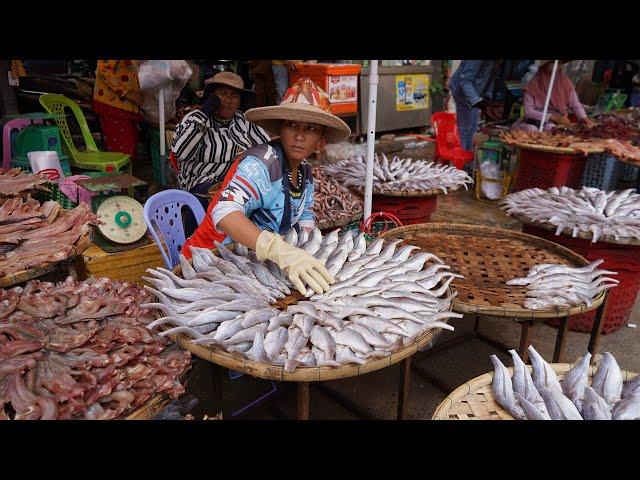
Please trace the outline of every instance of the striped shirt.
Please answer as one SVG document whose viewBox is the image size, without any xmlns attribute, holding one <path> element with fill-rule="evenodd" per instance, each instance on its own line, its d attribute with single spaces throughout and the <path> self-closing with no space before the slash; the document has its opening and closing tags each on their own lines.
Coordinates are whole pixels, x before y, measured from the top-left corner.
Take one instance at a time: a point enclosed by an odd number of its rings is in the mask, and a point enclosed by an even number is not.
<svg viewBox="0 0 640 480">
<path fill-rule="evenodd" d="M 242 112 L 238 111 L 227 125 L 221 126 L 208 117 L 200 110 L 194 110 L 186 115 L 177 127 L 172 144 L 172 151 L 178 161 L 180 171 L 178 178 L 181 189 L 189 190 L 202 183 L 211 182 L 215 183 L 222 181 L 237 155 L 251 147 L 266 143 L 270 140 L 269 135 L 260 127 L 247 121 Z"/>
</svg>

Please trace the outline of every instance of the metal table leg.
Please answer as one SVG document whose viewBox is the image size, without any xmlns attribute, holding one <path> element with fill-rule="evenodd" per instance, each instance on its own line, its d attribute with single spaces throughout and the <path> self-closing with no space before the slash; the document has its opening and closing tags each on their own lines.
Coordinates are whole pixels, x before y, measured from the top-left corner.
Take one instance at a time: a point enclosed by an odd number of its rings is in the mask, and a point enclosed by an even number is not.
<svg viewBox="0 0 640 480">
<path fill-rule="evenodd" d="M 566 339 L 568 331 L 568 317 L 563 317 L 565 318 L 560 319 L 561 324 L 558 330 L 554 352 L 553 357 L 553 363 L 560 363 L 563 356 L 564 351 L 566 344 Z"/>
<path fill-rule="evenodd" d="M 309 420 L 310 410 L 309 406 L 310 402 L 309 389 L 309 382 L 299 382 L 297 386 L 297 420 Z"/>
<path fill-rule="evenodd" d="M 410 382 L 411 360 L 410 356 L 400 362 L 401 374 L 397 410 L 397 420 L 406 420 L 408 413 L 408 398 Z"/>
<path fill-rule="evenodd" d="M 597 351 L 604 317 L 606 312 L 608 300 L 608 294 L 602 303 L 596 311 L 593 325 L 589 343 L 588 350 L 592 355 L 595 355 Z M 594 361 L 592 357 L 592 362 Z"/>
<path fill-rule="evenodd" d="M 528 363 L 528 348 L 531 344 L 531 336 L 534 325 L 533 320 L 526 320 L 521 322 L 521 334 L 519 350 L 520 357 L 522 358 L 524 363 Z"/>
</svg>

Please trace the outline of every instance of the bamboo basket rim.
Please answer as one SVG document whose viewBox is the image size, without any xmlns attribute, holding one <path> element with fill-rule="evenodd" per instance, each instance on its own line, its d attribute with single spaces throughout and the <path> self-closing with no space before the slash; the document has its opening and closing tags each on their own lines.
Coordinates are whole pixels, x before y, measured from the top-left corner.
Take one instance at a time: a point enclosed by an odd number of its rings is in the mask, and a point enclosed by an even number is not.
<svg viewBox="0 0 640 480">
<path fill-rule="evenodd" d="M 625 237 L 616 240 L 612 235 L 601 235 L 596 243 L 605 243 L 617 245 L 621 245 L 640 246 L 640 239 L 629 237 Z M 517 213 L 513 213 L 509 215 L 524 224 L 530 225 L 554 232 L 556 231 L 557 226 L 547 222 L 534 221 L 525 215 Z M 573 237 L 571 228 L 567 227 L 562 231 L 560 236 L 575 238 L 592 241 L 593 239 L 593 233 L 580 231 L 577 235 L 577 237 Z"/>
<path fill-rule="evenodd" d="M 545 239 L 520 232 L 494 227 L 464 224 L 424 223 L 395 228 L 384 233 L 381 237 L 386 239 L 394 236 L 400 238 L 407 232 L 419 232 L 458 233 L 485 237 L 489 235 L 509 239 L 516 239 L 521 242 L 538 246 L 560 255 L 578 266 L 585 266 L 589 264 L 588 260 L 567 248 Z M 602 292 L 594 299 L 591 308 L 585 304 L 567 309 L 553 310 L 530 310 L 523 307 L 520 309 L 479 305 L 460 301 L 457 297 L 453 299 L 453 311 L 461 313 L 468 313 L 492 316 L 528 319 L 540 319 L 559 318 L 589 312 L 599 307 L 604 301 L 606 292 Z M 431 252 L 437 255 L 439 252 Z"/>
<path fill-rule="evenodd" d="M 527 150 L 538 151 L 548 153 L 566 154 L 571 155 L 582 156 L 586 156 L 593 153 L 602 153 L 606 150 L 602 148 L 590 148 L 588 152 L 580 151 L 574 148 L 568 147 L 558 147 L 543 145 L 532 143 L 515 142 L 507 144 L 512 145 L 520 149 Z"/>
<path fill-rule="evenodd" d="M 455 187 L 448 189 L 446 193 L 440 189 L 418 190 L 400 190 L 380 191 L 374 187 L 372 193 L 374 195 L 380 197 L 429 197 L 441 195 L 447 195 L 447 194 L 462 189 L 462 184 Z M 364 195 L 364 187 L 352 187 L 352 189 L 360 195 Z"/>
<path fill-rule="evenodd" d="M 362 210 L 350 217 L 345 217 L 345 219 L 341 220 L 332 221 L 323 223 L 318 222 L 316 225 L 317 229 L 324 230 L 330 228 L 339 227 L 343 227 L 355 221 L 361 220 L 363 216 L 363 210 Z"/>
<path fill-rule="evenodd" d="M 443 400 L 436 409 L 431 420 L 456 420 L 448 417 L 448 413 L 452 406 L 460 401 L 466 396 L 479 390 L 480 388 L 491 384 L 495 373 L 492 371 L 472 379 L 458 387 Z M 562 376 L 559 380 L 562 380 L 565 374 L 575 366 L 579 361 L 572 363 L 553 363 L 549 364 L 557 374 Z M 621 370 L 624 384 L 636 377 L 638 373 L 633 372 L 626 370 Z M 589 378 L 594 376 L 599 366 L 590 364 L 588 372 Z M 503 407 L 499 405 L 501 414 L 510 419 L 514 419 Z M 506 367 L 511 377 L 513 374 L 513 367 Z M 526 368 L 531 372 L 533 367 L 526 364 Z M 489 392 L 485 394 L 493 399 L 493 394 Z"/>
<path fill-rule="evenodd" d="M 91 231 L 79 237 L 69 255 L 64 259 L 56 261 L 44 263 L 35 267 L 10 274 L 0 277 L 0 287 L 4 288 L 13 286 L 17 284 L 37 278 L 53 271 L 62 263 L 71 261 L 82 254 L 92 243 L 92 233 Z"/>
<path fill-rule="evenodd" d="M 284 372 L 284 366 L 256 362 L 244 358 L 240 352 L 228 352 L 217 346 L 206 346 L 193 343 L 189 337 L 183 334 L 174 334 L 168 335 L 173 341 L 200 358 L 223 367 L 268 380 L 298 382 L 307 382 L 333 380 L 356 376 L 372 372 L 392 365 L 412 355 L 432 342 L 441 332 L 442 328 L 433 328 L 419 334 L 408 344 L 392 352 L 390 356 L 371 360 L 362 365 L 354 364 L 346 364 L 339 367 L 298 367 L 292 372 Z M 299 299 L 293 294 L 286 297 L 294 300 L 286 306 L 296 304 Z M 172 270 L 177 275 L 181 275 L 181 268 L 179 264 Z M 447 296 L 453 292 L 450 286 L 447 290 Z M 228 244 L 228 248 L 235 248 L 235 244 Z M 162 330 L 167 330 L 169 326 L 161 326 Z M 443 319 L 444 323 L 449 323 L 449 319 Z M 271 306 L 276 308 L 279 302 Z M 212 251 L 216 253 L 215 247 Z M 447 311 L 452 311 L 452 307 Z"/>
</svg>

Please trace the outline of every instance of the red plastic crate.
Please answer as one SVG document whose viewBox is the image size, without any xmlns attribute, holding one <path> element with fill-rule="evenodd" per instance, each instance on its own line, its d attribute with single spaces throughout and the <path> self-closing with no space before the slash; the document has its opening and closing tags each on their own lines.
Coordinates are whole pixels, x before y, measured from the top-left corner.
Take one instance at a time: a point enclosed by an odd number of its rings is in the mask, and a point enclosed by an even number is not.
<svg viewBox="0 0 640 480">
<path fill-rule="evenodd" d="M 640 247 L 636 246 L 611 244 L 602 242 L 593 243 L 587 240 L 563 236 L 556 236 L 553 232 L 529 225 L 523 225 L 523 232 L 550 240 L 566 247 L 592 261 L 602 258 L 604 262 L 599 268 L 619 272 L 615 278 L 621 283 L 608 291 L 608 300 L 602 326 L 602 334 L 607 334 L 617 330 L 628 323 L 637 297 L 640 290 Z M 569 318 L 568 326 L 571 331 L 590 333 L 595 319 L 595 310 L 588 313 L 573 316 Z M 560 322 L 556 320 L 549 320 L 548 324 L 557 328 Z"/>
<path fill-rule="evenodd" d="M 361 70 L 361 66 L 356 64 L 332 64 L 317 63 L 313 64 L 300 64 L 296 65 L 296 70 L 290 70 L 290 84 L 292 85 L 301 78 L 305 77 L 309 78 L 318 84 L 329 95 L 332 113 L 336 115 L 352 113 L 357 113 L 358 109 L 358 77 Z"/>
<path fill-rule="evenodd" d="M 551 187 L 566 186 L 572 188 L 579 188 L 583 173 L 586 165 L 587 157 L 580 155 L 567 155 L 521 149 L 520 152 L 515 191 L 533 188 L 547 189 Z"/>
<path fill-rule="evenodd" d="M 429 222 L 431 216 L 435 210 L 437 205 L 437 196 L 419 197 L 397 197 L 378 195 L 374 195 L 372 199 L 372 212 L 386 212 L 395 215 L 405 225 L 423 223 Z"/>
</svg>

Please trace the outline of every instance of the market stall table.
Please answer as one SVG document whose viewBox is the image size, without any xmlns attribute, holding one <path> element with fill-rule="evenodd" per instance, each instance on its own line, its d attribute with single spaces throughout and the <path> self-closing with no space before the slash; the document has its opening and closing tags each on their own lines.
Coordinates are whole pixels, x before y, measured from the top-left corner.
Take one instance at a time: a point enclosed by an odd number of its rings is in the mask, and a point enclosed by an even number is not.
<svg viewBox="0 0 640 480">
<path fill-rule="evenodd" d="M 511 420 L 515 419 L 494 399 L 492 391 L 493 371 L 473 379 L 457 388 L 438 406 L 432 418 L 434 420 Z M 562 381 L 566 373 L 577 364 L 555 363 L 550 365 L 558 376 L 559 380 Z M 627 383 L 639 374 L 623 370 L 621 370 L 623 382 Z M 597 371 L 597 366 L 591 365 L 588 370 L 590 381 Z M 508 367 L 509 376 L 513 374 L 513 367 Z M 530 373 L 533 367 L 527 366 Z"/>
<path fill-rule="evenodd" d="M 508 347 L 484 336 L 479 331 L 480 315 L 513 319 L 520 323 L 522 330 L 519 349 L 520 356 L 526 361 L 533 328 L 538 323 L 551 319 L 559 319 L 561 324 L 556 341 L 553 362 L 560 362 L 564 351 L 568 329 L 568 317 L 597 309 L 596 316 L 589 343 L 589 351 L 595 353 L 599 340 L 605 302 L 605 292 L 600 293 L 594 300 L 592 306 L 582 305 L 570 309 L 550 310 L 531 310 L 524 308 L 526 288 L 522 286 L 510 286 L 505 283 L 511 279 L 525 277 L 532 266 L 544 263 L 553 263 L 581 267 L 589 264 L 585 258 L 557 244 L 534 236 L 508 230 L 489 227 L 458 224 L 437 224 L 431 223 L 398 228 L 387 231 L 382 237 L 388 240 L 397 238 L 435 254 L 451 267 L 451 272 L 463 275 L 463 279 L 456 278 L 451 285 L 458 295 L 453 301 L 452 311 L 475 314 L 474 337 L 505 351 Z M 469 339 L 463 336 L 441 344 L 420 355 L 418 360 Z M 452 390 L 415 365 L 415 371 L 444 390 Z"/>
</svg>

